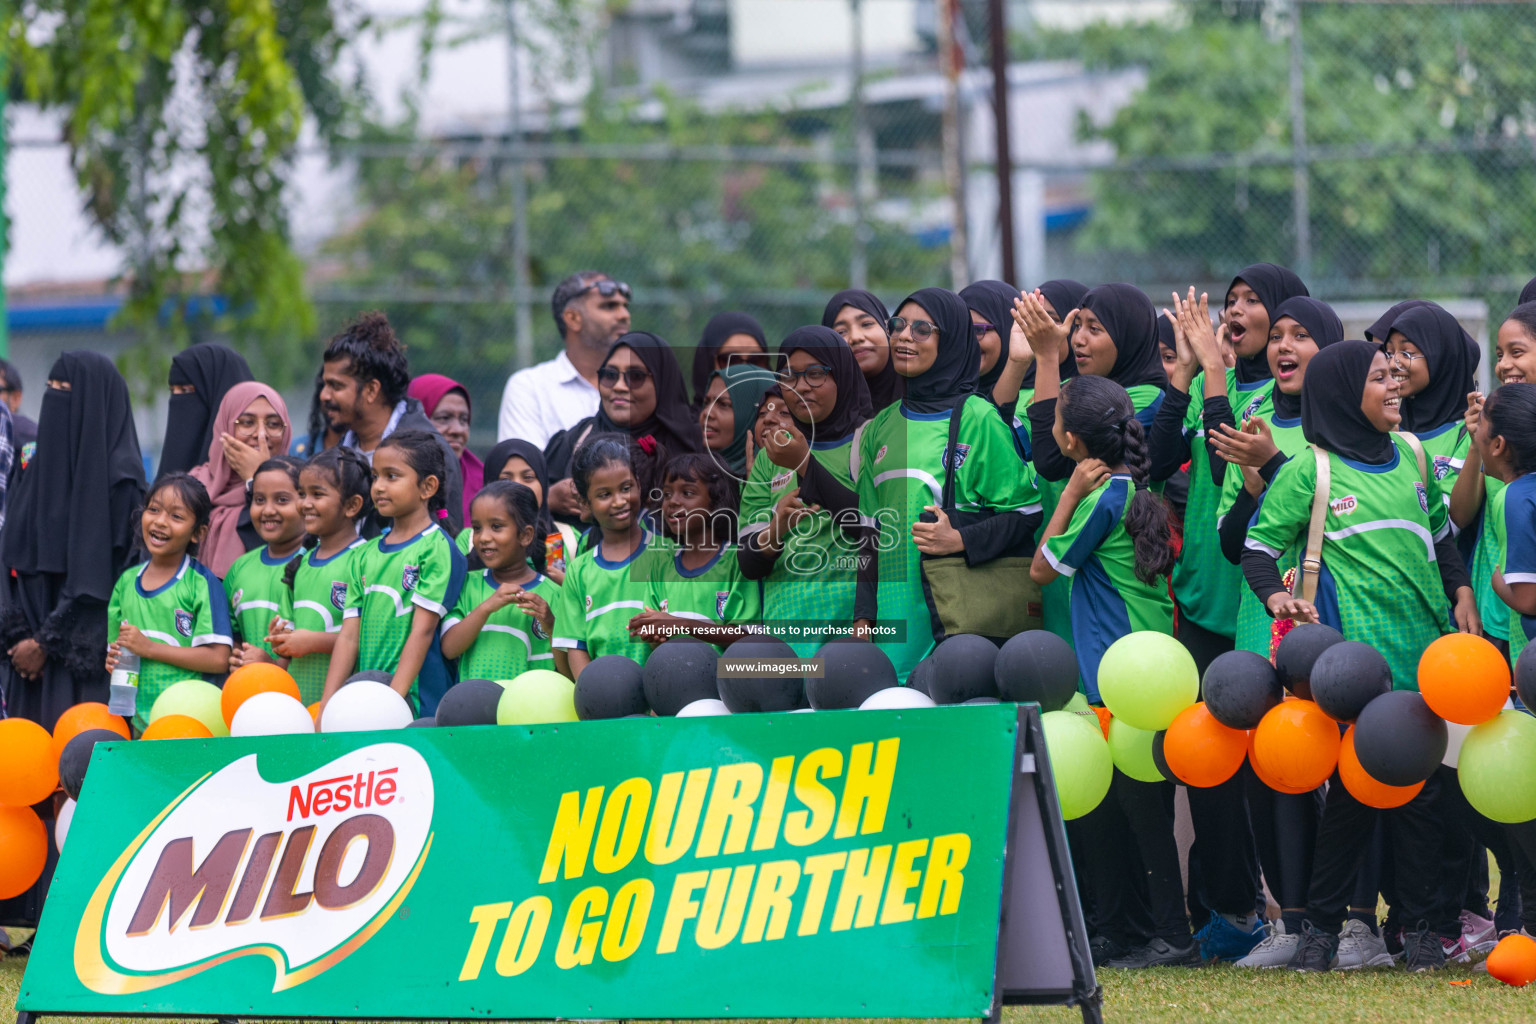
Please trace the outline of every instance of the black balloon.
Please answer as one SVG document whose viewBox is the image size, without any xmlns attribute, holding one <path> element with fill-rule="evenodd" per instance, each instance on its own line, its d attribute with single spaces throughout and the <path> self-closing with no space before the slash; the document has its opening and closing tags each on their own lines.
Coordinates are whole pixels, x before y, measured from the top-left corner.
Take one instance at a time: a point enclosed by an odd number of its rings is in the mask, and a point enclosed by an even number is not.
<svg viewBox="0 0 1536 1024">
<path fill-rule="evenodd" d="M 1155 765 L 1167 781 L 1176 783 L 1180 782 L 1167 764 L 1165 752 L 1165 742 L 1166 730 L 1157 730 L 1154 735 L 1152 746 L 1152 756 Z"/>
<path fill-rule="evenodd" d="M 977 698 L 998 698 L 998 688 L 995 677 L 995 666 L 999 651 L 992 641 L 978 635 L 956 634 L 939 643 L 930 656 L 934 663 L 934 671 L 930 681 L 930 695 L 936 703 L 943 705 L 962 704 Z"/>
<path fill-rule="evenodd" d="M 503 687 L 493 681 L 481 679 L 467 679 L 447 689 L 436 710 L 435 721 L 437 726 L 446 727 L 481 725 L 493 725 L 497 723 L 497 708 L 504 691 Z"/>
<path fill-rule="evenodd" d="M 1396 690 L 1376 696 L 1359 714 L 1354 725 L 1354 748 L 1360 764 L 1371 777 L 1387 785 L 1408 786 L 1426 781 L 1437 769 L 1447 749 L 1448 735 L 1446 723 L 1432 711 L 1417 691 Z"/>
<path fill-rule="evenodd" d="M 391 684 L 393 679 L 392 673 L 382 670 L 364 670 L 356 673 L 346 679 L 343 685 L 359 681 L 372 681 L 379 682 L 387 686 Z"/>
<path fill-rule="evenodd" d="M 67 743 L 60 757 L 58 768 L 60 783 L 70 799 L 78 800 L 94 746 L 99 742 L 110 742 L 123 741 L 122 735 L 112 730 L 94 729 L 79 733 Z"/>
<path fill-rule="evenodd" d="M 431 716 L 417 718 L 410 723 L 405 728 L 434 728 L 437 724 L 436 718 Z"/>
<path fill-rule="evenodd" d="M 917 662 L 910 673 L 907 682 L 907 686 L 932 697 L 932 681 L 936 669 L 936 665 L 931 655 Z"/>
<path fill-rule="evenodd" d="M 1522 704 L 1529 709 L 1536 709 L 1536 644 L 1528 644 L 1517 659 L 1514 673 L 1516 690 Z M 1524 628 L 1517 624 L 1514 628 Z"/>
<path fill-rule="evenodd" d="M 1256 727 L 1266 712 L 1281 702 L 1284 692 L 1275 669 L 1267 659 L 1251 651 L 1235 650 L 1218 655 L 1208 666 L 1202 680 L 1202 697 L 1208 710 L 1217 721 L 1230 728 L 1247 730 Z"/>
<path fill-rule="evenodd" d="M 616 719 L 634 715 L 645 715 L 649 710 L 644 689 L 642 668 L 637 662 L 621 655 L 604 655 L 593 660 L 582 671 L 576 681 L 574 699 L 576 711 L 580 720 Z"/>
<path fill-rule="evenodd" d="M 1346 640 L 1324 649 L 1317 657 L 1310 675 L 1312 698 L 1325 713 L 1339 721 L 1354 721 L 1369 702 L 1392 689 L 1391 669 L 1383 655 L 1369 644 Z"/>
<path fill-rule="evenodd" d="M 1078 690 L 1079 667 L 1073 648 L 1063 639 L 1050 631 L 1034 630 L 1017 634 L 1004 643 L 997 656 L 994 668 L 994 679 L 999 697 L 1004 701 L 1021 703 L 1037 702 L 1043 711 L 1062 710 Z"/>
<path fill-rule="evenodd" d="M 648 657 L 642 672 L 643 692 L 649 707 L 659 715 L 675 716 L 680 709 L 697 700 L 718 699 L 717 670 L 718 654 L 713 646 L 688 636 L 675 636 L 660 644 Z"/>
<path fill-rule="evenodd" d="M 794 710 L 805 706 L 805 680 L 803 674 L 780 675 L 774 674 L 752 675 L 733 675 L 721 674 L 718 680 L 719 697 L 733 714 L 763 712 L 781 712 Z M 725 651 L 723 658 L 753 661 L 779 661 L 798 658 L 795 651 L 784 641 L 769 636 L 748 636 L 734 642 Z"/>
<path fill-rule="evenodd" d="M 1344 641 L 1343 635 L 1331 627 L 1318 623 L 1305 623 L 1291 629 L 1276 648 L 1275 655 L 1276 672 L 1283 686 L 1300 699 L 1312 699 L 1310 684 L 1311 673 L 1318 656 L 1329 647 Z"/>
<path fill-rule="evenodd" d="M 888 656 L 874 643 L 852 638 L 839 638 L 826 642 L 815 655 L 823 661 L 823 677 L 806 679 L 806 693 L 812 707 L 819 710 L 857 708 L 871 695 L 879 690 L 898 686 L 895 669 Z"/>
</svg>

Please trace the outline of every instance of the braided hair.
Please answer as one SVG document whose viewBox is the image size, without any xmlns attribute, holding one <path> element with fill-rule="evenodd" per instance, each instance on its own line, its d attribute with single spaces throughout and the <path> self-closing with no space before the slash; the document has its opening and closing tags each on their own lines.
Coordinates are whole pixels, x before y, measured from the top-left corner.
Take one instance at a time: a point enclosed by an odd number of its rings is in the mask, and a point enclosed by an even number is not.
<svg viewBox="0 0 1536 1024">
<path fill-rule="evenodd" d="M 1133 404 L 1124 387 L 1105 377 L 1083 374 L 1064 383 L 1058 405 L 1063 429 L 1077 436 L 1090 456 L 1112 466 L 1125 464 L 1136 487 L 1123 523 L 1135 545 L 1135 576 L 1149 585 L 1172 571 L 1174 561 L 1168 508 L 1161 498 L 1149 491 L 1150 453 L 1143 425 L 1136 417 Z"/>
</svg>

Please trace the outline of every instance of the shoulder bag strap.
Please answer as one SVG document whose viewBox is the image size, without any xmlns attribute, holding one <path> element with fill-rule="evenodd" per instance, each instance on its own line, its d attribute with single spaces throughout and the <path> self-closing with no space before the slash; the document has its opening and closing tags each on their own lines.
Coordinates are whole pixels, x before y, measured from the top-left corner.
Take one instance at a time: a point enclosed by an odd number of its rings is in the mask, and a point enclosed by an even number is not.
<svg viewBox="0 0 1536 1024">
<path fill-rule="evenodd" d="M 1415 454 L 1419 476 L 1427 483 L 1427 462 L 1426 453 L 1421 441 L 1412 432 L 1399 432 L 1399 436 L 1408 444 Z"/>
<path fill-rule="evenodd" d="M 945 476 L 941 494 L 940 507 L 947 510 L 954 507 L 954 493 L 956 473 L 953 468 L 959 435 L 963 409 L 968 396 L 961 396 L 952 408 L 950 416 L 947 447 L 941 457 L 945 472 Z"/>
<path fill-rule="evenodd" d="M 1324 539 L 1325 519 L 1329 504 L 1331 473 L 1328 453 L 1320 448 L 1313 448 L 1316 464 L 1316 478 L 1305 549 L 1297 577 L 1299 587 L 1293 593 L 1310 603 L 1315 602 L 1321 567 L 1321 556 Z"/>
<path fill-rule="evenodd" d="M 867 420 L 856 427 L 852 437 L 849 459 L 850 475 L 855 490 L 857 489 L 859 476 L 861 468 L 861 448 L 862 434 L 868 422 Z"/>
</svg>

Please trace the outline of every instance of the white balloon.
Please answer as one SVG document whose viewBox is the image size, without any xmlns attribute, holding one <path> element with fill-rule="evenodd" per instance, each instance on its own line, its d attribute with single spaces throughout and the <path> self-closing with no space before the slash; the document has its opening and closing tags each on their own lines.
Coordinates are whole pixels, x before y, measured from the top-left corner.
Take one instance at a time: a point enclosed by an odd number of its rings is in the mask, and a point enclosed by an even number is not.
<svg viewBox="0 0 1536 1024">
<path fill-rule="evenodd" d="M 230 724 L 230 736 L 237 737 L 294 734 L 311 734 L 315 731 L 313 719 L 308 710 L 300 701 L 287 694 L 274 691 L 266 691 L 251 696 L 239 706 Z"/>
<path fill-rule="evenodd" d="M 407 700 L 387 684 L 371 680 L 359 680 L 343 685 L 329 700 L 320 716 L 319 731 L 323 733 L 401 729 L 409 725 L 414 719 Z"/>
<path fill-rule="evenodd" d="M 54 833 L 57 849 L 61 851 L 68 831 L 70 827 L 77 802 L 73 799 L 67 799 L 57 814 Z"/>
<path fill-rule="evenodd" d="M 1454 768 L 1458 766 L 1460 752 L 1463 742 L 1474 726 L 1447 722 L 1447 744 L 1446 751 L 1442 759 L 1442 765 Z"/>
<path fill-rule="evenodd" d="M 805 708 L 798 708 L 790 711 L 787 713 L 811 713 L 817 710 L 813 708 L 807 707 Z"/>
<path fill-rule="evenodd" d="M 869 696 L 860 706 L 860 710 L 877 710 L 927 708 L 936 707 L 936 702 L 926 694 L 912 687 L 898 686 L 879 690 Z"/>
<path fill-rule="evenodd" d="M 720 699 L 708 698 L 694 701 L 681 708 L 675 716 L 679 718 L 694 717 L 721 716 L 730 714 L 729 708 Z"/>
<path fill-rule="evenodd" d="M 1000 703 L 1000 698 L 984 696 L 979 696 L 962 702 L 963 705 L 988 705 Z"/>
</svg>

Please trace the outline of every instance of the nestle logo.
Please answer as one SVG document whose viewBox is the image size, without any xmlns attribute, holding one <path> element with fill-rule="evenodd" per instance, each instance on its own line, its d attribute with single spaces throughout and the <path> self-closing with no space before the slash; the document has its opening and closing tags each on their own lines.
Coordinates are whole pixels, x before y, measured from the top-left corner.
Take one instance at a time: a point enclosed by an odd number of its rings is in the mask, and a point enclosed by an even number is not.
<svg viewBox="0 0 1536 1024">
<path fill-rule="evenodd" d="M 330 779 L 312 781 L 302 788 L 298 785 L 291 786 L 288 800 L 287 821 L 294 821 L 296 811 L 299 818 L 319 817 L 329 813 L 387 805 L 394 800 L 397 784 L 393 777 L 398 767 Z"/>
</svg>

